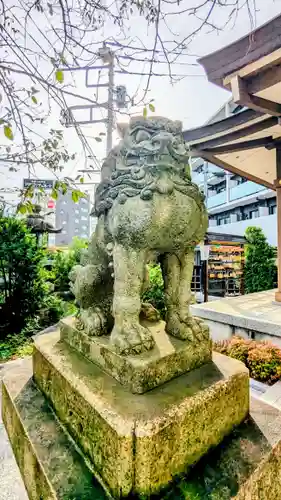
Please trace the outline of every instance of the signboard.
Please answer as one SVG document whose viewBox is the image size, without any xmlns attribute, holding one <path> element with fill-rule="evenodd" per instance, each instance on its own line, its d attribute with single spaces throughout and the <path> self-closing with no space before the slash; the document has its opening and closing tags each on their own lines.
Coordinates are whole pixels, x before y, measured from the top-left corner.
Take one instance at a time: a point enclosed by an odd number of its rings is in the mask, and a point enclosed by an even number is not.
<svg viewBox="0 0 281 500">
<path fill-rule="evenodd" d="M 55 208 L 55 202 L 53 200 L 49 200 L 47 204 L 47 207 L 51 209 Z"/>
<path fill-rule="evenodd" d="M 53 189 L 54 181 L 55 180 L 37 179 L 23 179 L 23 187 L 26 188 L 27 188 L 32 185 L 34 188 Z"/>
</svg>

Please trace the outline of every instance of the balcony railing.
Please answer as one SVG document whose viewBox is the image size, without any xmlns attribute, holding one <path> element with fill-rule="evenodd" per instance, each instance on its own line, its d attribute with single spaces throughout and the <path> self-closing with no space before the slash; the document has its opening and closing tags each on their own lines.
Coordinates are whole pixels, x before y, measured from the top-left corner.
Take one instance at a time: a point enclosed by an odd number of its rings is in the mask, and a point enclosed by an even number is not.
<svg viewBox="0 0 281 500">
<path fill-rule="evenodd" d="M 222 192 L 212 196 L 208 197 L 207 202 L 207 208 L 213 208 L 217 206 L 222 205 L 225 203 L 226 203 L 226 191 L 224 191 Z"/>
<path fill-rule="evenodd" d="M 230 189 L 230 201 L 233 201 L 253 194 L 258 193 L 262 191 L 267 190 L 267 188 L 263 186 L 250 181 L 248 181 L 234 187 Z"/>
</svg>

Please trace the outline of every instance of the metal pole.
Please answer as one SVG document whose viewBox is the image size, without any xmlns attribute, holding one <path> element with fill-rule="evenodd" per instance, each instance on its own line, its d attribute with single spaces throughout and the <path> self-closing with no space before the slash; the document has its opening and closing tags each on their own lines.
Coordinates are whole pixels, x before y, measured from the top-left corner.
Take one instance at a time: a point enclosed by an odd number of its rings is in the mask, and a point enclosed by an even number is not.
<svg viewBox="0 0 281 500">
<path fill-rule="evenodd" d="M 110 57 L 108 75 L 108 103 L 107 126 L 107 134 L 106 151 L 108 155 L 112 148 L 113 137 L 114 115 L 114 100 L 113 96 L 114 88 L 114 54 L 110 51 Z"/>
<path fill-rule="evenodd" d="M 204 193 L 206 201 L 207 203 L 208 195 L 208 162 L 204 161 L 203 169 L 204 185 Z"/>
</svg>

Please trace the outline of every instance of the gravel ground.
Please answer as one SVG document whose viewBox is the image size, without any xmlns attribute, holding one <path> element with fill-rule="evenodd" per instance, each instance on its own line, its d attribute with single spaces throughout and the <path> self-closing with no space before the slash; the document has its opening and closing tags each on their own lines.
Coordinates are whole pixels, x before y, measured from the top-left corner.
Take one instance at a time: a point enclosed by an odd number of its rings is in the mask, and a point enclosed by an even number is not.
<svg viewBox="0 0 281 500">
<path fill-rule="evenodd" d="M 29 500 L 18 468 L 3 424 L 0 410 L 0 500 Z M 17 360 L 0 366 L 0 381 L 6 371 L 15 367 L 23 361 L 21 360 Z M 0 392 L 0 402 L 1 400 L 1 390 Z"/>
</svg>

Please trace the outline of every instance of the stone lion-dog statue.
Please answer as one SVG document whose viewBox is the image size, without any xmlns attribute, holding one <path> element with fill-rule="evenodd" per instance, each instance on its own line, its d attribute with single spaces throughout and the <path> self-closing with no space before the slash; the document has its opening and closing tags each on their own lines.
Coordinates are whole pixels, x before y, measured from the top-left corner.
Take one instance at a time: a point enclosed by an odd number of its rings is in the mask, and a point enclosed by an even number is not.
<svg viewBox="0 0 281 500">
<path fill-rule="evenodd" d="M 96 190 L 94 208 L 91 215 L 97 216 L 97 224 L 82 264 L 73 268 L 70 276 L 73 292 L 80 307 L 79 324 L 88 335 L 97 336 L 110 334 L 110 342 L 116 352 L 124 355 L 138 354 L 153 348 L 154 340 L 149 330 L 140 319 L 142 291 L 146 281 L 147 262 L 156 261 L 160 263 L 164 281 L 166 313 L 166 332 L 177 338 L 190 341 L 199 341 L 207 335 L 206 329 L 197 318 L 191 316 L 189 308 L 191 301 L 191 283 L 193 272 L 195 247 L 204 237 L 209 223 L 203 197 L 197 185 L 192 183 L 188 163 L 188 153 L 183 139 L 181 122 L 155 117 L 146 119 L 138 117 L 131 119 L 124 131 L 120 144 L 112 150 L 102 166 L 101 181 Z"/>
</svg>

